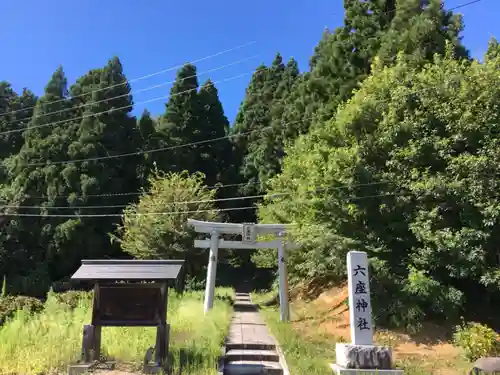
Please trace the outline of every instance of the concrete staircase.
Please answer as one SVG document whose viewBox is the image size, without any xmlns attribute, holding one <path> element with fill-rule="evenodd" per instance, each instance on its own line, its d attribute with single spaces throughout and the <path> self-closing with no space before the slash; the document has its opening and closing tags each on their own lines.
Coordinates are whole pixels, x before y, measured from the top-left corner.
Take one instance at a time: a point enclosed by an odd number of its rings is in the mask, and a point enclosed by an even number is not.
<svg viewBox="0 0 500 375">
<path fill-rule="evenodd" d="M 237 293 L 234 306 L 235 313 L 231 323 L 229 336 L 226 345 L 226 350 L 224 359 L 223 370 L 223 375 L 238 375 L 242 374 L 253 375 L 261 374 L 278 375 L 286 375 L 277 350 L 276 342 L 269 332 L 259 313 L 257 306 L 252 303 L 248 293 Z"/>
</svg>

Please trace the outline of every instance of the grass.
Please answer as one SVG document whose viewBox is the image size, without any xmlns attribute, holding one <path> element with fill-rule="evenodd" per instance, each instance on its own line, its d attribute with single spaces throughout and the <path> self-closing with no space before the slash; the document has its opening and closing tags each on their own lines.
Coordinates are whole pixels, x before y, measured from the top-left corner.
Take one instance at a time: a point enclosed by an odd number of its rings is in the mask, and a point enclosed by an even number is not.
<svg viewBox="0 0 500 375">
<path fill-rule="evenodd" d="M 293 329 L 292 325 L 288 323 L 282 323 L 279 319 L 279 311 L 275 309 L 267 308 L 261 310 L 261 311 L 271 331 L 278 341 L 286 359 L 289 370 L 292 375 L 307 374 L 331 374 L 332 370 L 329 368 L 329 364 L 335 361 L 335 346 L 336 340 L 326 335 L 319 332 L 309 332 L 307 336 L 301 334 Z"/>
<path fill-rule="evenodd" d="M 291 375 L 312 374 L 310 375 L 322 374 L 320 375 L 332 374 L 329 364 L 335 361 L 335 347 L 336 339 L 318 330 L 310 331 L 305 334 L 294 329 L 292 323 L 284 323 L 280 321 L 279 308 L 271 307 L 262 307 L 261 312 L 272 333 L 279 343 L 284 355 Z M 258 304 L 271 297 L 271 293 L 253 294 L 251 299 Z"/>
<path fill-rule="evenodd" d="M 20 311 L 10 320 L 0 328 L 0 375 L 58 374 L 66 371 L 67 365 L 77 361 L 81 348 L 83 325 L 90 323 L 91 311 L 91 301 L 87 298 L 82 299 L 74 310 L 59 301 L 54 295 L 49 295 L 43 311 L 35 315 Z M 174 359 L 174 368 L 178 368 L 181 350 L 186 354 L 186 363 L 181 374 L 201 375 L 216 374 L 216 363 L 224 337 L 228 330 L 232 309 L 226 298 L 233 294 L 231 289 L 217 289 L 214 308 L 206 317 L 203 313 L 202 292 L 186 292 L 182 297 L 172 293 L 169 297 L 168 316 L 167 321 L 171 324 L 170 349 Z M 155 344 L 156 328 L 143 328 L 109 327 L 102 330 L 102 352 L 109 358 L 113 358 L 123 363 L 131 363 L 134 367 L 142 364 L 146 350 Z"/>
</svg>

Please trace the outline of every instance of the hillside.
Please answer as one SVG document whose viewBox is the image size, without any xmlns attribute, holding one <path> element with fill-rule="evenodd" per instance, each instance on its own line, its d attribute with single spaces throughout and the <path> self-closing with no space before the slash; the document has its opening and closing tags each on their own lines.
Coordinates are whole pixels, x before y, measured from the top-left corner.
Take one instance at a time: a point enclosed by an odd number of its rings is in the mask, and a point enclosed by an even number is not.
<svg viewBox="0 0 500 375">
<path fill-rule="evenodd" d="M 347 286 L 342 286 L 328 289 L 315 298 L 297 295 L 292 302 L 292 316 L 289 328 L 277 322 L 278 315 L 265 308 L 267 318 L 273 328 L 273 332 L 282 340 L 285 350 L 289 349 L 289 359 L 293 370 L 297 373 L 306 369 L 312 373 L 322 374 L 328 363 L 334 362 L 334 348 L 336 342 L 350 342 L 349 308 L 346 302 L 348 297 Z M 467 374 L 472 365 L 464 358 L 464 351 L 453 344 L 452 335 L 454 327 L 446 327 L 431 323 L 425 323 L 421 330 L 412 334 L 399 330 L 375 329 L 374 342 L 379 345 L 387 345 L 392 347 L 396 367 L 403 368 L 406 374 L 460 375 Z M 307 361 L 318 362 L 314 367 L 299 364 Z"/>
</svg>

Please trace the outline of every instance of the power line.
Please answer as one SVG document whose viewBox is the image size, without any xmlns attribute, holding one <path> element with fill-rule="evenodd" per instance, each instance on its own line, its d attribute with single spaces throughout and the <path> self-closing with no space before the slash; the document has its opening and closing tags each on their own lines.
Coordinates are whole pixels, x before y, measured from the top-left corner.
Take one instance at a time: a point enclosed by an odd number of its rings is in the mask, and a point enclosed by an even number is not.
<svg viewBox="0 0 500 375">
<path fill-rule="evenodd" d="M 199 145 L 246 135 L 256 132 L 261 132 L 272 128 L 272 125 L 259 129 L 257 129 L 246 132 L 232 134 L 220 137 L 178 145 L 164 147 L 155 149 L 138 151 L 120 154 L 103 156 L 90 158 L 86 158 L 71 160 L 33 163 L 23 164 L 27 167 L 53 165 L 68 164 L 73 163 L 91 161 L 104 160 L 124 157 L 135 156 L 143 154 L 166 151 L 181 148 Z M 406 95 L 418 94 L 435 88 L 435 86 L 407 92 Z M 313 119 L 316 117 L 314 116 L 286 123 L 282 123 L 279 125 L 288 125 Z M 376 102 L 383 103 L 387 103 L 394 99 L 388 98 L 386 99 L 377 99 Z M 179 95 L 195 89 L 190 89 L 173 95 Z M 227 78 L 227 81 L 239 77 L 239 76 Z M 261 70 L 266 70 L 264 69 L 258 69 L 252 72 L 253 74 Z M 46 124 L 44 125 L 40 125 L 40 127 L 51 125 L 52 124 Z M 90 116 L 98 115 L 102 113 L 97 113 L 95 114 L 91 114 Z M 447 85 L 446 84 L 438 85 L 438 87 Z M 245 73 L 241 75 L 247 75 L 251 73 Z M 102 112 L 103 114 L 110 111 Z M 5 134 L 5 133 L 0 133 L 0 135 Z"/>
<path fill-rule="evenodd" d="M 84 198 L 105 197 L 130 196 L 135 196 L 139 195 L 148 194 L 148 191 L 138 191 L 136 192 L 114 193 L 90 194 L 85 194 Z M 263 182 L 259 181 L 251 181 L 247 182 L 228 184 L 218 184 L 210 186 L 206 186 L 207 189 L 220 189 L 234 187 L 238 187 L 252 185 L 259 185 Z M 317 191 L 342 189 L 347 188 L 387 184 L 391 183 L 388 181 L 378 181 L 380 182 L 375 182 L 355 184 L 341 186 L 335 187 L 321 188 Z M 29 196 L 29 199 L 45 199 L 49 198 L 48 194 L 47 196 Z M 55 199 L 60 198 L 68 198 L 74 195 L 58 195 L 53 197 L 51 197 Z M 93 208 L 98 208 L 102 206 L 94 205 L 96 206 L 90 206 Z M 41 207 L 48 208 L 43 206 L 27 206 L 30 207 Z M 81 205 L 76 208 L 82 207 Z M 7 207 L 5 206 L 0 206 L 1 207 Z M 20 207 L 18 206 L 12 206 L 15 207 Z"/>
<path fill-rule="evenodd" d="M 442 10 L 450 12 L 458 9 L 463 8 L 470 5 L 480 2 L 484 0 L 474 0 L 446 9 L 443 6 Z M 397 7 L 392 9 L 388 11 L 382 12 L 379 13 L 387 15 L 398 11 Z"/>
<path fill-rule="evenodd" d="M 0 213 L 0 216 L 23 217 L 50 217 L 69 218 L 92 217 L 123 217 L 125 214 L 112 213 L 108 214 L 53 214 L 9 213 Z M 227 208 L 217 209 L 206 209 L 200 210 L 178 211 L 155 212 L 143 213 L 127 213 L 127 215 L 132 216 L 170 215 L 204 212 L 221 212 L 257 209 L 257 206 L 248 206 L 244 207 Z M 354 201 L 368 199 L 388 197 L 409 196 L 416 194 L 412 192 L 402 193 L 404 192 L 396 192 L 394 193 L 389 193 L 360 196 L 353 196 L 340 198 L 340 200 L 347 201 Z M 271 194 L 271 196 L 279 196 L 292 195 L 295 193 L 280 193 L 276 194 Z M 309 202 L 315 199 L 311 198 L 309 199 L 301 199 L 295 202 Z M 208 201 L 195 201 L 191 202 L 178 202 L 181 203 L 193 203 L 210 202 Z M 359 186 L 364 185 L 369 185 L 370 183 L 365 184 L 359 184 Z M 327 190 L 330 188 L 323 188 L 319 190 Z M 371 184 L 380 184 L 375 182 Z M 311 193 L 315 191 L 310 191 Z"/>
<path fill-rule="evenodd" d="M 121 83 L 108 86 L 77 95 L 70 97 L 72 99 L 88 95 L 108 89 L 117 87 L 148 78 L 181 68 L 185 65 L 184 64 L 180 64 L 173 67 L 161 70 L 157 72 L 133 79 Z M 252 41 L 236 47 L 229 49 L 195 60 L 191 62 L 193 64 L 227 53 L 237 50 L 256 43 L 256 41 Z M 162 84 L 143 89 L 137 91 L 92 103 L 87 103 L 81 106 L 75 107 L 78 108 L 84 107 L 87 105 L 93 104 L 122 97 L 131 94 L 146 91 L 166 85 L 176 81 L 170 81 Z M 451 11 L 458 9 L 480 2 L 484 0 L 473 0 L 466 3 L 457 5 L 446 10 Z M 35 106 L 33 106 L 3 113 L 0 113 L 0 117 L 24 111 L 35 108 Z M 36 118 L 62 112 L 68 111 L 75 108 L 69 108 L 58 111 L 48 113 L 33 117 L 31 118 Z M 230 64 L 219 68 L 213 69 L 199 74 L 204 74 L 216 70 L 218 70 L 235 64 Z M 45 103 L 46 104 L 52 104 L 68 100 L 65 98 Z M 383 12 L 381 14 L 389 14 L 394 12 L 398 9 L 395 8 L 389 11 Z M 243 59 L 236 63 L 241 63 L 247 59 Z M 10 132 L 2 132 L 0 135 L 7 134 Z M 22 120 L 15 120 L 15 123 Z M 183 79 L 191 78 L 190 76 Z M 23 130 L 15 130 L 19 132 Z M 256 55 L 249 58 L 254 58 Z"/>
<path fill-rule="evenodd" d="M 135 94 L 152 90 L 158 88 L 163 87 L 176 82 L 176 80 L 171 80 L 163 83 L 151 86 L 124 94 L 100 100 L 96 101 L 91 101 L 74 107 L 64 108 L 63 109 L 34 116 L 31 117 L 31 119 L 38 118 L 51 115 L 63 113 L 68 111 L 72 111 L 76 109 L 84 108 L 88 106 L 105 102 L 129 96 Z M 255 58 L 260 55 L 252 55 L 252 56 L 221 66 L 188 76 L 181 79 L 178 81 L 183 81 L 191 78 L 200 76 L 206 74 L 224 69 L 233 66 L 237 65 Z M 24 119 L 17 119 L 10 123 L 11 125 L 20 122 Z M 31 128 L 29 126 L 24 128 L 25 130 Z M 71 121 L 69 120 L 63 120 L 66 121 Z"/>
<path fill-rule="evenodd" d="M 100 217 L 121 217 L 125 215 L 123 213 L 119 214 L 32 214 L 4 213 L 0 213 L 0 218 L 1 216 L 40 217 L 48 217 L 71 218 L 76 218 L 85 217 L 89 218 Z M 162 212 L 140 213 L 133 213 L 127 215 L 138 216 L 151 216 L 155 215 L 162 216 L 167 216 L 179 214 L 186 214 L 204 212 L 236 211 L 241 210 L 255 209 L 258 207 L 252 206 L 248 206 L 246 207 L 241 207 L 222 209 L 214 209 L 194 210 L 182 211 Z"/>
<path fill-rule="evenodd" d="M 74 96 L 71 98 L 76 98 L 102 91 L 108 89 L 125 85 L 130 83 L 135 82 L 168 72 L 182 68 L 186 64 L 181 64 L 165 69 L 147 75 L 116 84 L 101 88 Z M 256 41 L 252 41 L 235 47 L 218 52 L 214 54 L 203 57 L 193 61 L 190 63 L 194 64 L 237 50 L 256 43 Z M 0 114 L 0 117 L 8 115 L 35 108 L 36 104 L 35 106 L 28 107 L 21 109 Z M 65 98 L 46 103 L 47 104 L 52 104 L 68 100 Z"/>
<path fill-rule="evenodd" d="M 93 161 L 113 159 L 117 158 L 135 156 L 146 154 L 166 151 L 209 143 L 226 139 L 229 139 L 246 135 L 256 132 L 260 132 L 272 128 L 272 126 L 268 126 L 263 128 L 234 134 L 198 141 L 188 143 L 179 145 L 169 146 L 154 149 L 138 151 L 120 154 L 103 156 L 70 160 L 43 162 L 23 164 L 26 167 L 43 166 L 52 165 L 69 164 L 73 163 Z M 280 125 L 287 125 L 304 121 L 304 119 L 282 124 Z M 177 94 L 185 93 L 194 89 L 191 89 Z M 0 133 L 1 136 L 4 133 Z M 248 73 L 242 74 L 247 75 Z M 227 80 L 234 78 L 232 77 Z"/>
<path fill-rule="evenodd" d="M 88 218 L 111 217 L 122 217 L 126 215 L 124 213 L 96 214 L 41 214 L 19 213 L 0 213 L 0 216 L 21 217 L 46 217 L 69 218 Z M 204 212 L 221 212 L 245 210 L 256 209 L 259 207 L 255 206 L 247 206 L 245 207 L 226 208 L 218 209 L 207 209 L 199 210 L 177 211 L 157 212 L 139 213 L 127 213 L 128 216 L 167 216 L 179 214 L 184 214 Z M 357 200 L 397 196 L 407 196 L 412 195 L 409 193 L 387 193 L 383 194 L 364 196 L 352 196 L 343 198 L 343 200 Z M 313 199 L 307 200 L 299 200 L 299 202 L 306 202 Z"/>
<path fill-rule="evenodd" d="M 240 136 L 252 133 L 256 131 L 263 131 L 272 127 L 267 127 L 255 130 L 244 133 L 235 134 L 197 142 L 190 143 L 163 148 L 131 153 L 101 157 L 74 160 L 53 162 L 49 162 L 48 164 L 54 164 L 71 163 L 85 161 L 97 160 L 106 159 L 129 156 L 143 154 L 152 152 L 156 152 L 178 148 L 191 146 L 199 144 L 207 143 L 229 138 Z M 476 0 L 466 3 L 462 4 L 449 9 L 450 11 L 456 9 L 460 8 L 480 2 L 481 0 Z M 105 113 L 109 113 L 115 110 L 126 108 L 131 106 L 125 106 L 127 107 L 118 108 L 99 113 L 94 114 L 90 114 L 90 116 L 93 116 Z M 410 94 L 414 94 L 422 92 L 430 89 L 429 87 L 424 89 L 407 93 Z M 30 164 L 25 165 L 27 166 L 34 166 L 47 165 L 47 163 L 34 163 Z M 123 195 L 142 194 L 140 193 L 118 193 L 116 194 L 111 194 L 111 196 L 118 195 Z M 45 124 L 38 126 L 28 128 L 26 129 L 48 126 L 57 124 L 57 122 L 50 124 Z M 0 133 L 0 135 L 7 134 L 12 132 L 23 131 L 23 128 L 18 130 L 10 131 Z M 163 97 L 136 104 L 142 104 L 156 100 L 160 100 L 166 97 Z M 242 76 L 240 75 L 222 81 L 222 82 Z M 390 101 L 387 99 L 385 100 L 377 100 L 380 102 L 385 102 Z M 177 93 L 177 95 L 180 94 L 191 91 L 192 90 L 186 90 L 185 92 Z M 79 118 L 67 120 L 62 122 L 72 121 Z M 107 88 L 122 85 L 121 83 Z M 94 91 L 100 91 L 106 88 L 102 88 Z M 305 119 L 294 122 L 300 122 L 308 119 Z M 108 196 L 106 195 L 93 195 L 96 196 Z M 155 73 L 149 76 L 155 75 L 161 73 Z M 112 98 L 106 99 L 103 101 L 114 99 Z M 135 80 L 149 77 L 147 76 Z M 257 72 L 259 70 L 255 70 L 253 73 Z M 133 80 L 127 81 L 132 83 Z M 243 74 L 243 75 L 247 75 L 249 73 Z M 1 116 L 5 114 L 0 114 Z M 82 95 L 89 94 L 87 93 Z M 80 117 L 84 118 L 85 116 Z M 249 59 L 253 57 L 247 58 Z M 144 91 L 148 89 L 144 89 Z M 237 199 L 241 197 L 235 198 Z"/>
<path fill-rule="evenodd" d="M 19 129 L 14 129 L 2 132 L 0 132 L 0 135 L 4 135 L 13 133 L 22 132 L 29 130 L 47 127 L 71 122 L 76 120 L 83 119 L 100 115 L 104 114 L 108 114 L 116 111 L 133 107 L 135 105 L 144 104 L 166 99 L 173 96 L 177 96 L 183 94 L 193 91 L 198 90 L 198 88 L 193 88 L 177 93 L 173 94 L 155 98 L 137 103 L 110 109 L 105 111 L 94 113 L 86 114 L 71 119 L 63 120 L 58 121 L 45 124 L 38 125 L 26 127 Z M 252 71 L 217 81 L 214 81 L 214 83 L 222 83 L 236 79 L 254 73 Z"/>
<path fill-rule="evenodd" d="M 475 0 L 462 4 L 458 5 L 447 10 L 450 11 L 458 9 L 483 1 L 484 0 Z"/>
<path fill-rule="evenodd" d="M 120 205 L 99 205 L 77 206 L 32 206 L 0 205 L 0 209 L 5 208 L 13 208 L 26 209 L 30 208 L 37 209 L 88 209 L 124 208 L 130 205 L 125 204 Z M 259 195 L 248 196 L 225 198 L 204 200 L 188 201 L 177 201 L 169 202 L 165 204 L 166 206 L 186 204 L 197 204 L 210 203 L 230 201 L 262 198 L 266 196 L 266 194 Z M 293 193 L 283 193 L 286 195 L 289 195 Z"/>
<path fill-rule="evenodd" d="M 297 194 L 290 192 L 288 193 L 276 193 L 255 195 L 235 197 L 210 199 L 208 200 L 182 201 L 175 201 L 166 203 L 167 206 L 173 205 L 190 204 L 197 204 L 208 203 L 225 202 L 230 201 L 251 199 L 280 197 L 281 196 L 287 196 Z M 26 206 L 8 205 L 0 205 L 0 208 L 10 208 L 27 209 L 29 208 L 38 209 L 91 209 L 124 208 L 130 205 L 125 204 L 120 205 L 99 205 L 77 206 L 36 206 L 30 205 Z M 384 184 L 388 184 L 388 181 L 378 181 L 380 182 L 375 182 L 356 184 L 341 186 L 320 188 L 309 191 L 306 193 L 315 193 L 330 190 L 338 190 L 346 188 L 353 188 L 365 186 L 371 186 Z"/>
<path fill-rule="evenodd" d="M 243 135 L 245 133 L 241 133 L 197 142 L 187 143 L 187 144 L 168 147 L 144 151 L 133 152 L 129 153 L 99 157 L 73 160 L 38 163 L 33 163 L 25 164 L 25 166 L 33 166 L 54 165 L 79 162 L 111 159 L 120 157 L 124 157 L 156 152 L 165 151 L 178 148 L 193 146 L 239 136 Z M 51 126 L 76 120 L 113 112 L 117 110 L 128 108 L 134 105 L 129 105 L 117 108 L 113 108 L 109 110 L 85 115 L 71 119 L 58 121 L 51 123 L 19 129 L 14 129 L 0 133 L 2 135 L 18 132 L 21 132 L 26 130 Z M 180 95 L 197 89 L 193 88 L 182 92 L 145 101 L 136 103 L 137 105 L 144 104 L 168 98 L 176 95 Z M 254 74 L 260 70 L 258 69 L 257 70 L 228 78 L 224 80 L 213 82 L 216 83 L 221 83 L 241 77 L 250 74 Z M 450 9 L 451 10 L 467 6 L 481 1 L 483 0 L 475 0 L 467 3 L 462 4 Z M 428 89 L 423 89 L 417 91 L 411 92 L 408 94 L 414 94 Z M 268 127 L 257 130 L 262 131 L 271 127 Z M 308 120 L 306 118 L 300 121 Z M 267 68 L 261 69 L 264 70 Z"/>
<path fill-rule="evenodd" d="M 455 10 L 483 1 L 484 0 L 473 0 L 466 3 L 460 4 L 456 6 L 452 7 L 448 9 L 442 8 L 443 11 L 447 11 L 449 12 Z M 396 7 L 392 9 L 387 11 L 379 12 L 379 14 L 388 15 L 392 13 L 397 12 L 398 9 Z M 335 15 L 339 14 L 339 12 L 334 12 L 330 15 Z"/>
<path fill-rule="evenodd" d="M 91 194 L 85 194 L 85 198 L 94 197 L 105 197 L 126 196 L 135 196 L 144 194 L 149 192 L 145 191 L 141 192 L 140 190 L 135 192 L 113 193 Z M 256 181 L 258 182 L 249 182 L 229 184 L 218 184 L 210 186 L 206 186 L 207 189 L 219 189 L 224 188 L 235 187 L 260 184 L 262 182 Z M 47 196 L 29 196 L 30 199 L 44 199 L 48 198 L 48 194 Z M 73 195 L 57 195 L 52 198 L 68 198 Z"/>
</svg>

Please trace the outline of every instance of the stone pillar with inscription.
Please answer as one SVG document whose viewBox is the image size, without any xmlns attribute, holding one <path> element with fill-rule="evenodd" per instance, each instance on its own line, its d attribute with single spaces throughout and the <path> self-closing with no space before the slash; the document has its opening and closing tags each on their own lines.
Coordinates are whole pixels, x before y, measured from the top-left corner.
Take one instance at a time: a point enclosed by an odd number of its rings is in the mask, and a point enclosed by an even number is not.
<svg viewBox="0 0 500 375">
<path fill-rule="evenodd" d="M 380 346 L 373 345 L 373 336 L 372 307 L 371 307 L 369 274 L 367 253 L 356 251 L 350 251 L 347 256 L 349 302 L 349 308 L 351 344 L 341 343 L 336 343 L 336 363 L 331 365 L 332 368 L 335 373 L 344 375 L 351 374 L 367 375 L 376 374 L 380 375 L 387 374 L 401 375 L 404 371 L 400 370 L 392 369 L 392 351 L 390 347 Z"/>
</svg>

